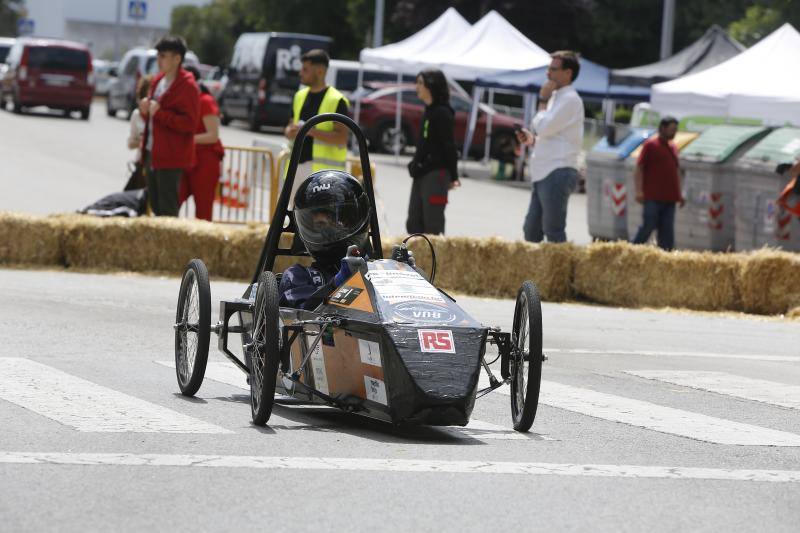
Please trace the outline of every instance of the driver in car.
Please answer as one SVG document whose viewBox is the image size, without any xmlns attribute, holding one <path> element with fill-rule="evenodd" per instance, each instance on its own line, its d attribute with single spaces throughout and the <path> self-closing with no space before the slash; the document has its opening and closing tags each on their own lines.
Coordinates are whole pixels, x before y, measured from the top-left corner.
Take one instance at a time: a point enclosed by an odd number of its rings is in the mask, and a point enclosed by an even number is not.
<svg viewBox="0 0 800 533">
<path fill-rule="evenodd" d="M 355 245 L 362 255 L 368 253 L 370 202 L 361 184 L 349 173 L 333 169 L 319 171 L 311 175 L 298 187 L 294 200 L 294 214 L 298 235 L 313 259 L 311 266 L 296 264 L 286 269 L 281 278 L 279 289 L 281 294 L 280 306 L 310 310 L 315 308 L 337 287 L 346 281 L 352 274 L 347 258 L 348 248 Z"/>
</svg>

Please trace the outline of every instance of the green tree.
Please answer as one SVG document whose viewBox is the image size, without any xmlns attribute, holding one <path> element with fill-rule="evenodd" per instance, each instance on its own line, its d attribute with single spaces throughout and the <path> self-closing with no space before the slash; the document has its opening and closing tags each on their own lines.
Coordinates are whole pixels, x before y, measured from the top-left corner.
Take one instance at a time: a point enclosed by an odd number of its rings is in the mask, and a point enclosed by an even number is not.
<svg viewBox="0 0 800 533">
<path fill-rule="evenodd" d="M 17 22 L 24 10 L 24 0 L 0 0 L 0 36 L 13 36 L 17 35 Z"/>
<path fill-rule="evenodd" d="M 760 40 L 781 25 L 783 21 L 782 12 L 778 9 L 761 5 L 754 5 L 747 8 L 744 17 L 730 24 L 729 29 L 732 36 L 747 46 L 750 46 Z"/>
</svg>

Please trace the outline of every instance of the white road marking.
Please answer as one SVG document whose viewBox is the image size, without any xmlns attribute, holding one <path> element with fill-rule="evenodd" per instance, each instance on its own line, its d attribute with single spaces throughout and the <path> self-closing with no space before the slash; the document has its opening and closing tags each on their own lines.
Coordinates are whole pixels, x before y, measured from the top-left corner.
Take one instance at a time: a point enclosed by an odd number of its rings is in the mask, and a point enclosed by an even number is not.
<svg viewBox="0 0 800 533">
<path fill-rule="evenodd" d="M 484 474 L 509 475 L 543 475 L 583 477 L 674 479 L 686 479 L 710 481 L 739 481 L 785 483 L 800 483 L 800 471 L 794 470 L 725 469 L 713 468 L 624 465 L 536 463 L 480 461 L 408 460 L 393 459 L 247 456 L 89 453 L 5 452 L 0 452 L 0 464 L 107 466 L 118 466 L 228 468 L 303 470 L 358 471 L 420 473 Z"/>
<path fill-rule="evenodd" d="M 800 435 L 723 419 L 664 406 L 652 403 L 543 380 L 541 386 L 539 403 L 602 419 L 711 443 L 754 446 L 800 446 Z M 497 390 L 504 394 L 510 394 L 510 387 L 504 386 Z M 483 375 L 482 386 L 488 386 L 488 382 Z"/>
<path fill-rule="evenodd" d="M 590 355 L 624 355 L 641 356 L 664 357 L 688 357 L 707 358 L 738 359 L 777 362 L 800 362 L 800 357 L 794 356 L 763 355 L 761 354 L 730 354 L 705 352 L 673 351 L 623 350 L 568 349 L 559 349 L 551 348 L 542 350 L 547 354 Z"/>
<path fill-rule="evenodd" d="M 84 432 L 147 432 L 228 434 L 233 432 L 226 429 L 102 386 L 28 359 L 18 358 L 0 358 L 0 398 L 58 422 Z"/>
<path fill-rule="evenodd" d="M 505 427 L 473 419 L 464 427 L 438 427 L 454 436 L 472 438 L 480 440 L 488 439 L 497 440 L 530 440 L 530 436 L 526 435 Z M 208 361 L 205 377 L 209 379 L 241 389 L 249 392 L 249 386 L 246 382 L 246 377 L 243 372 L 229 362 Z M 294 421 L 278 415 L 273 412 L 268 423 L 269 427 L 318 427 L 318 424 L 305 423 Z M 327 409 L 327 406 L 313 405 L 287 405 L 286 408 L 294 410 L 303 409 Z M 162 366 L 173 369 L 175 368 L 175 361 L 153 361 Z M 552 440 L 545 437 L 544 440 Z"/>
<path fill-rule="evenodd" d="M 628 374 L 648 379 L 660 381 L 749 400 L 794 409 L 800 409 L 800 386 L 784 384 L 767 380 L 753 379 L 721 372 L 709 371 L 699 371 L 645 370 L 643 371 L 625 371 Z"/>
</svg>

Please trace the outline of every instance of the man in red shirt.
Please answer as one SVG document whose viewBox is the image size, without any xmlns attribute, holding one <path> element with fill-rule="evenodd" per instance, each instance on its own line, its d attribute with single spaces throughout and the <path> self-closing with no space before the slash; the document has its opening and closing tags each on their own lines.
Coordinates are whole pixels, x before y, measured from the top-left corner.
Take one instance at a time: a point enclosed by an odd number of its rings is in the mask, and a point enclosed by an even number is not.
<svg viewBox="0 0 800 533">
<path fill-rule="evenodd" d="M 636 201 L 644 204 L 643 221 L 632 242 L 636 244 L 645 243 L 655 229 L 657 233 L 657 242 L 659 247 L 665 250 L 672 250 L 674 246 L 674 230 L 675 204 L 679 203 L 683 208 L 684 200 L 681 189 L 680 168 L 677 148 L 672 141 L 678 130 L 678 121 L 672 117 L 663 117 L 660 122 L 657 137 L 645 141 L 639 156 L 635 172 Z"/>
<path fill-rule="evenodd" d="M 152 212 L 158 216 L 177 216 L 179 208 L 178 194 L 180 181 L 185 170 L 194 167 L 196 158 L 194 135 L 199 120 L 200 106 L 199 90 L 192 74 L 181 68 L 186 51 L 186 44 L 181 37 L 165 36 L 156 45 L 159 73 L 152 81 L 149 98 L 142 99 L 139 104 L 140 113 L 146 122 L 143 145 L 146 158 L 148 199 Z"/>
</svg>

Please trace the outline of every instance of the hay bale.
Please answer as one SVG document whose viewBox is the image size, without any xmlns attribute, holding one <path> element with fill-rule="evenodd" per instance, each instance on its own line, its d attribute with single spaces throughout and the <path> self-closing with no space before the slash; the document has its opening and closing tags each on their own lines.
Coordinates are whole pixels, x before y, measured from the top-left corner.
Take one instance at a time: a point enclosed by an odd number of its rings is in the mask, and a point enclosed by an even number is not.
<svg viewBox="0 0 800 533">
<path fill-rule="evenodd" d="M 0 212 L 0 264 L 51 266 L 63 264 L 63 253 L 61 245 L 61 235 L 60 226 L 49 218 L 20 213 Z"/>
<path fill-rule="evenodd" d="M 796 320 L 800 320 L 800 306 L 796 307 L 795 307 L 788 312 L 786 316 L 791 319 Z"/>
<path fill-rule="evenodd" d="M 204 261 L 212 275 L 217 275 L 224 270 L 222 251 L 236 228 L 213 224 L 208 222 L 167 217 L 143 217 L 134 219 L 118 218 L 100 218 L 82 215 L 62 215 L 53 217 L 63 229 L 63 245 L 66 265 L 80 268 L 135 271 L 181 272 L 189 260 L 196 257 Z"/>
<path fill-rule="evenodd" d="M 518 241 L 512 242 L 496 238 L 473 238 L 432 236 L 431 238 L 437 258 L 436 284 L 445 290 L 481 296 L 515 298 L 520 285 L 527 279 L 536 283 L 544 300 L 553 301 L 563 301 L 571 296 L 571 280 L 576 246 L 569 244 L 536 244 Z M 430 273 L 431 257 L 427 244 L 421 239 L 414 239 L 408 243 L 417 260 L 417 265 Z M 384 255 L 388 257 L 393 244 L 399 244 L 400 239 L 387 239 L 384 243 Z"/>
<path fill-rule="evenodd" d="M 666 252 L 651 246 L 632 245 L 627 243 L 595 243 L 579 252 L 575 267 L 574 288 L 577 295 L 598 303 L 634 307 L 679 307 L 701 310 L 741 310 L 739 283 L 741 268 L 741 259 L 732 254 L 715 254 L 707 252 L 686 252 L 682 251 Z"/>
<path fill-rule="evenodd" d="M 741 284 L 743 310 L 747 312 L 767 314 L 783 314 L 795 307 L 800 306 L 800 255 L 792 253 L 766 249 L 744 255 Z"/>
</svg>

